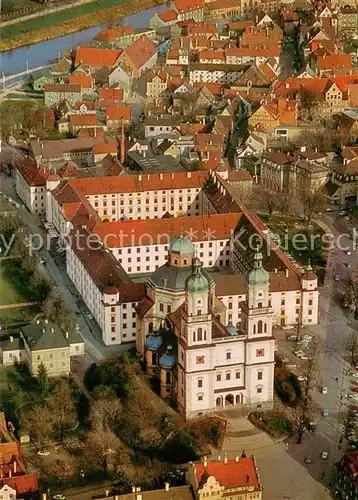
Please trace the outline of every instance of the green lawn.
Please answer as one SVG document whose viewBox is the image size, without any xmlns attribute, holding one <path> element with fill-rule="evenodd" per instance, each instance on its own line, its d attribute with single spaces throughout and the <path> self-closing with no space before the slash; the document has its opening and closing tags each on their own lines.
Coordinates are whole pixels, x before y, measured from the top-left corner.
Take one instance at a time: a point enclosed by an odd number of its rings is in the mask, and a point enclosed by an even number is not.
<svg viewBox="0 0 358 500">
<path fill-rule="evenodd" d="M 0 278 L 1 300 L 1 305 L 8 304 L 12 304 L 20 302 L 26 302 L 36 300 L 38 299 L 32 295 L 28 285 L 28 277 L 25 276 L 18 264 L 17 258 L 12 260 L 4 260 L 0 262 Z"/>
<path fill-rule="evenodd" d="M 102 10 L 120 5 L 129 0 L 97 0 L 97 1 L 84 5 L 67 9 L 51 15 L 43 16 L 20 23 L 2 28 L 0 38 L 4 40 L 16 36 L 20 35 L 23 33 L 34 30 L 48 27 L 88 14 L 94 13 Z"/>
<path fill-rule="evenodd" d="M 40 306 L 36 305 L 32 306 L 26 307 L 0 310 L 0 325 L 6 325 L 10 326 L 15 325 L 19 323 L 27 323 L 32 321 L 41 311 Z"/>
</svg>

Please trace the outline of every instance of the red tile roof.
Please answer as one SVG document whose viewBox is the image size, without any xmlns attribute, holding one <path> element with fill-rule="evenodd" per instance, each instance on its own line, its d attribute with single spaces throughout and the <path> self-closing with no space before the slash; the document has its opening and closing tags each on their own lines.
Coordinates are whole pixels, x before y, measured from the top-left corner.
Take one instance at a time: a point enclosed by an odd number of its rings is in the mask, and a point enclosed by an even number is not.
<svg viewBox="0 0 358 500">
<path fill-rule="evenodd" d="M 201 61 L 205 59 L 210 60 L 221 59 L 219 60 L 225 61 L 225 56 L 224 52 L 220 51 L 214 51 L 204 50 L 199 53 L 199 60 Z"/>
<path fill-rule="evenodd" d="M 93 88 L 93 80 L 92 76 L 88 75 L 70 75 L 69 80 L 70 85 L 80 85 L 85 89 L 89 89 Z"/>
<path fill-rule="evenodd" d="M 126 55 L 132 62 L 137 69 L 140 69 L 156 52 L 156 47 L 152 40 L 149 39 L 146 35 L 142 35 L 129 46 L 124 52 Z"/>
<path fill-rule="evenodd" d="M 168 22 L 175 21 L 177 18 L 177 12 L 173 9 L 169 9 L 169 10 L 162 12 L 161 12 L 157 14 L 160 19 L 164 22 Z"/>
<path fill-rule="evenodd" d="M 118 149 L 118 148 L 116 143 L 103 143 L 101 144 L 97 144 L 93 146 L 92 151 L 94 154 L 98 154 L 109 153 L 107 154 L 113 153 L 117 153 Z M 101 178 L 95 178 L 97 179 L 93 179 L 93 181 L 94 181 Z"/>
<path fill-rule="evenodd" d="M 338 55 L 333 55 L 321 56 L 317 57 L 317 65 L 320 70 L 325 70 L 339 68 L 348 68 L 352 67 L 352 57 L 348 54 L 336 54 Z"/>
<path fill-rule="evenodd" d="M 81 93 L 82 88 L 81 85 L 77 85 L 57 84 L 53 84 L 49 83 L 44 85 L 44 90 L 45 92 L 64 93 Z"/>
<path fill-rule="evenodd" d="M 268 58 L 271 57 L 280 57 L 280 47 L 266 48 L 258 48 L 254 47 L 240 48 L 233 47 L 226 49 L 226 56 L 244 56 L 261 57 L 263 56 Z"/>
<path fill-rule="evenodd" d="M 123 51 L 117 50 L 97 48 L 83 47 L 79 47 L 76 52 L 75 65 L 76 67 L 82 64 L 88 64 L 89 66 L 104 67 L 112 68 L 116 63 L 119 57 Z"/>
<path fill-rule="evenodd" d="M 87 138 L 104 137 L 104 128 L 102 127 L 88 127 L 84 128 L 79 129 L 79 138 Z"/>
<path fill-rule="evenodd" d="M 70 162 L 66 162 L 61 168 L 58 172 L 58 173 L 62 178 L 77 177 L 78 175 L 78 173 L 74 166 Z"/>
<path fill-rule="evenodd" d="M 109 42 L 114 41 L 119 38 L 127 35 L 131 35 L 134 34 L 134 29 L 130 26 L 119 26 L 121 27 L 111 28 L 102 31 L 95 36 L 94 39 Z"/>
<path fill-rule="evenodd" d="M 123 100 L 123 89 L 119 88 L 100 88 L 99 91 L 99 99 L 101 100 L 118 101 L 122 102 Z"/>
<path fill-rule="evenodd" d="M 69 117 L 69 121 L 71 125 L 76 126 L 91 126 L 96 124 L 96 115 L 94 114 L 78 114 L 74 115 L 70 115 Z"/>
<path fill-rule="evenodd" d="M 2 478 L 3 483 L 14 489 L 18 495 L 26 495 L 32 493 L 39 492 L 39 487 L 38 483 L 37 478 L 34 474 L 28 475 L 17 476 L 10 478 Z"/>
<path fill-rule="evenodd" d="M 74 189 L 81 193 L 88 195 L 116 193 L 125 193 L 142 192 L 156 190 L 181 189 L 182 188 L 194 188 L 201 189 L 204 183 L 207 178 L 207 174 L 198 172 L 175 172 L 177 173 L 149 174 L 144 174 L 140 177 L 135 175 L 125 175 L 117 177 L 93 178 L 86 178 L 76 179 L 70 182 Z"/>
<path fill-rule="evenodd" d="M 261 491 L 262 489 L 258 479 L 254 457 L 250 456 L 251 457 L 241 457 L 236 463 L 236 460 L 228 460 L 226 464 L 222 461 L 218 461 L 208 462 L 206 467 L 202 464 L 194 464 L 196 476 L 199 484 L 206 484 L 208 477 L 213 476 L 226 489 L 254 486 L 254 491 Z"/>
<path fill-rule="evenodd" d="M 29 186 L 38 187 L 45 186 L 47 177 L 50 175 L 50 171 L 47 167 L 39 168 L 38 169 L 36 161 L 28 157 L 26 157 L 17 161 L 16 167 L 21 174 L 24 178 Z"/>
<path fill-rule="evenodd" d="M 176 10 L 179 13 L 189 12 L 194 10 L 201 9 L 204 7 L 204 0 L 174 0 L 173 3 Z"/>
<path fill-rule="evenodd" d="M 106 113 L 107 117 L 107 120 L 120 120 L 122 119 L 127 121 L 131 120 L 132 116 L 132 109 L 130 106 L 122 105 L 120 106 L 110 106 L 105 108 Z"/>
<path fill-rule="evenodd" d="M 15 441 L 10 442 L 0 443 L 0 465 L 10 463 L 14 458 L 18 458 L 21 462 L 22 460 L 22 453 L 21 448 L 19 443 Z"/>
<path fill-rule="evenodd" d="M 193 241 L 216 240 L 228 239 L 240 220 L 241 214 L 217 214 L 206 216 L 198 216 L 174 218 L 167 218 L 147 220 L 131 220 L 111 222 L 102 222 L 95 225 L 92 231 L 103 241 L 105 240 L 107 246 L 111 248 L 155 244 L 167 244 L 173 238 L 180 236 L 183 227 L 185 228 L 184 233 L 189 235 Z"/>
</svg>

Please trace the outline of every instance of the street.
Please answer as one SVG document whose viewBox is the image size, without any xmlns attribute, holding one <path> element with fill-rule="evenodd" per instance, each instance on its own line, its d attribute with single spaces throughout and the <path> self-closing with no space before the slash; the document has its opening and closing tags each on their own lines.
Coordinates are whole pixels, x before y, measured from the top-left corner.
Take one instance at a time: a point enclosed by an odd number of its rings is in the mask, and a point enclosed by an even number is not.
<svg viewBox="0 0 358 500">
<path fill-rule="evenodd" d="M 69 309 L 74 315 L 79 326 L 82 335 L 85 341 L 86 354 L 92 359 L 92 362 L 123 351 L 133 346 L 133 343 L 126 344 L 118 346 L 105 346 L 101 339 L 101 331 L 96 322 L 88 317 L 89 312 L 68 276 L 65 270 L 65 264 L 59 265 L 46 248 L 42 248 L 39 252 L 41 258 L 45 261 L 44 268 L 53 279 L 56 284 L 56 289 L 60 294 Z M 23 205 L 22 201 L 18 197 L 13 186 L 14 178 L 1 174 L 1 191 L 5 193 L 23 206 L 20 210 L 21 216 L 28 228 L 30 235 L 40 234 L 46 242 L 46 234 L 45 229 L 41 223 L 41 217 L 30 213 Z"/>
</svg>

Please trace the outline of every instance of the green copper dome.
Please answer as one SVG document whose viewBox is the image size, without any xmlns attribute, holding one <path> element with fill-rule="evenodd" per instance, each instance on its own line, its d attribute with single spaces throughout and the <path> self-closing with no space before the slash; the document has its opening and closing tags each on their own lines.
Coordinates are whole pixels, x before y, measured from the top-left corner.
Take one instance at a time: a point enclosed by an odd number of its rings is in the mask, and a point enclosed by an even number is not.
<svg viewBox="0 0 358 500">
<path fill-rule="evenodd" d="M 203 293 L 208 292 L 209 287 L 209 283 L 207 279 L 203 274 L 201 269 L 202 265 L 199 259 L 195 258 L 193 262 L 193 271 L 191 275 L 187 280 L 186 286 L 189 293 Z"/>
<path fill-rule="evenodd" d="M 184 255 L 193 254 L 194 252 L 194 246 L 190 239 L 186 237 L 182 234 L 180 237 L 172 241 L 170 245 L 170 252 L 175 252 L 181 254 L 179 255 Z"/>
<path fill-rule="evenodd" d="M 261 285 L 265 284 L 269 282 L 269 274 L 262 266 L 262 255 L 260 252 L 256 252 L 254 258 L 254 268 L 247 272 L 246 279 L 248 285 Z"/>
</svg>

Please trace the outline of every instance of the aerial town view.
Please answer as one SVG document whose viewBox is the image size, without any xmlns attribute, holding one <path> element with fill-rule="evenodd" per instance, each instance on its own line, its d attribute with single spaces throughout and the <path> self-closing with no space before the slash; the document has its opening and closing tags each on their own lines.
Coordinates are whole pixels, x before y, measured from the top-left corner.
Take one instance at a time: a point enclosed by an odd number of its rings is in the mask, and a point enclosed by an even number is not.
<svg viewBox="0 0 358 500">
<path fill-rule="evenodd" d="M 0 0 L 0 500 L 358 500 L 358 2 L 351 0 Z"/>
</svg>

